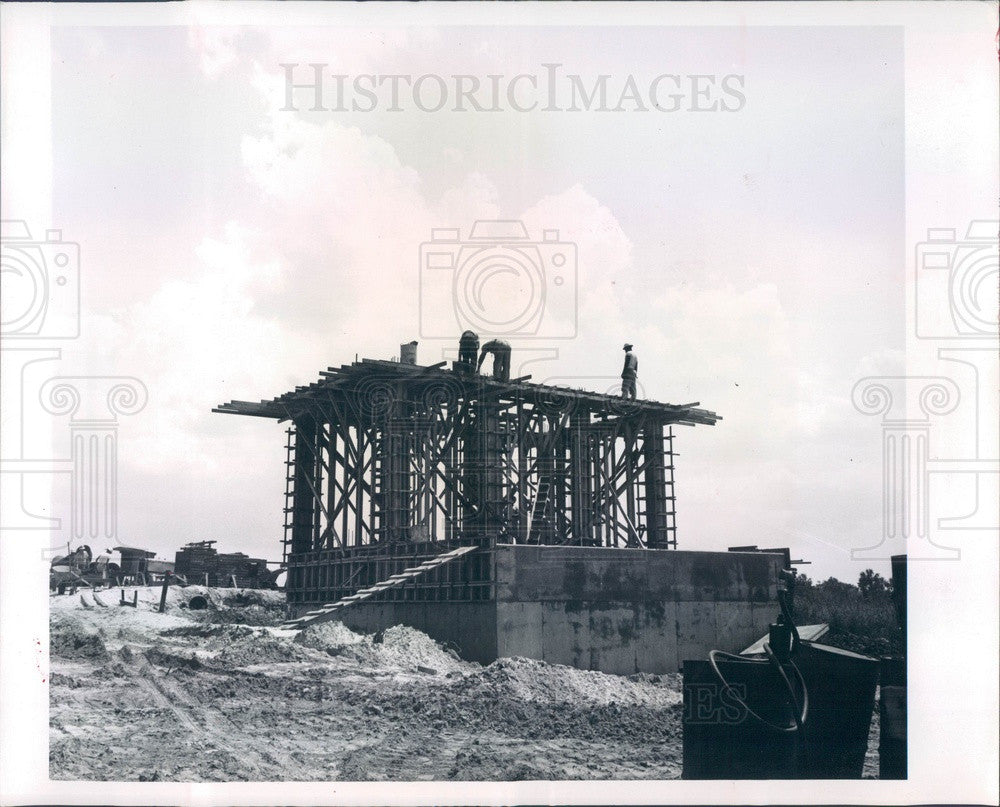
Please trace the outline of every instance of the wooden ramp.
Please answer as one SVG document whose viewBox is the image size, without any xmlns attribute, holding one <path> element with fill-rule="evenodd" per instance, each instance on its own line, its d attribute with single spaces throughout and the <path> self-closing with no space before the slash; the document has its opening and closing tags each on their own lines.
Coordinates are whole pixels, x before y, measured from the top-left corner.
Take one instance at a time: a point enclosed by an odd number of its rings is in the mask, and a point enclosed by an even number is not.
<svg viewBox="0 0 1000 807">
<path fill-rule="evenodd" d="M 407 569 L 367 588 L 361 589 L 354 594 L 332 603 L 326 604 L 295 619 L 287 621 L 280 626 L 280 630 L 301 630 L 306 627 L 334 619 L 341 610 L 391 588 L 401 585 L 429 571 L 440 567 L 478 548 L 477 546 L 463 546 L 432 558 L 418 565 Z"/>
</svg>

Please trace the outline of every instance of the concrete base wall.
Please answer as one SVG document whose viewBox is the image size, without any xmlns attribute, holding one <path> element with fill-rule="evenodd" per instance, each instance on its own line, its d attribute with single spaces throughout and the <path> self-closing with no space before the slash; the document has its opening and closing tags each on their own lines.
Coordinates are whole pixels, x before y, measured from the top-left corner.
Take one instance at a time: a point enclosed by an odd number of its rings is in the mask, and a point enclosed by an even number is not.
<svg viewBox="0 0 1000 807">
<path fill-rule="evenodd" d="M 496 553 L 498 656 L 524 656 L 581 668 L 620 674 L 675 672 L 686 658 L 705 658 L 712 648 L 736 652 L 760 637 L 776 617 L 779 556 L 754 553 L 692 552 L 537 546 L 510 546 Z"/>
<path fill-rule="evenodd" d="M 704 659 L 712 648 L 737 652 L 764 634 L 779 612 L 776 597 L 781 556 L 757 553 L 693 552 L 542 546 L 500 546 L 495 549 L 495 600 L 480 602 L 404 602 L 364 603 L 344 609 L 342 620 L 351 629 L 371 632 L 396 624 L 410 625 L 441 641 L 454 643 L 466 659 L 487 663 L 499 657 L 520 656 L 616 674 L 677 672 L 685 659 Z"/>
<path fill-rule="evenodd" d="M 629 603 L 617 602 L 585 603 L 502 603 L 497 603 L 498 657 L 523 656 L 575 667 L 617 674 L 678 672 L 684 659 L 704 659 L 712 648 L 738 652 L 764 634 L 777 615 L 777 606 L 735 602 Z"/>
</svg>

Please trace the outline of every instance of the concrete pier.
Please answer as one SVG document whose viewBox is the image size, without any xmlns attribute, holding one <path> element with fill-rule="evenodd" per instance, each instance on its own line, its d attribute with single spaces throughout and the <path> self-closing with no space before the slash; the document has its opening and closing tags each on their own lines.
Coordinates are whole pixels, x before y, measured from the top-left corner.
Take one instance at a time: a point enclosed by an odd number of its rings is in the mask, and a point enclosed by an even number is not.
<svg viewBox="0 0 1000 807">
<path fill-rule="evenodd" d="M 778 572 L 783 563 L 782 555 L 748 552 L 700 552 L 581 547 L 497 545 L 493 555 L 494 596 L 491 600 L 471 602 L 397 601 L 359 604 L 343 611 L 342 620 L 349 628 L 371 632 L 396 624 L 410 625 L 441 641 L 453 643 L 465 659 L 488 663 L 500 657 L 519 656 L 616 674 L 676 672 L 685 659 L 704 659 L 712 648 L 737 652 L 767 631 L 768 625 L 777 618 Z"/>
</svg>

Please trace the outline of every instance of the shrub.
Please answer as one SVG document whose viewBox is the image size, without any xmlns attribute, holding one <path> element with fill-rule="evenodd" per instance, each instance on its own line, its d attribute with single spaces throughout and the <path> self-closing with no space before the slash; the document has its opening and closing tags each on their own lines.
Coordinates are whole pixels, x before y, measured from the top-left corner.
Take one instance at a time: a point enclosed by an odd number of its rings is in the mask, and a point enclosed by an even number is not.
<svg viewBox="0 0 1000 807">
<path fill-rule="evenodd" d="M 827 644 L 860 653 L 872 655 L 898 654 L 904 651 L 902 632 L 897 625 L 894 607 L 888 589 L 875 585 L 864 595 L 859 587 L 831 578 L 821 583 L 815 583 L 801 575 L 796 582 L 794 601 L 794 616 L 797 624 L 829 623 L 830 631 L 821 641 Z"/>
</svg>

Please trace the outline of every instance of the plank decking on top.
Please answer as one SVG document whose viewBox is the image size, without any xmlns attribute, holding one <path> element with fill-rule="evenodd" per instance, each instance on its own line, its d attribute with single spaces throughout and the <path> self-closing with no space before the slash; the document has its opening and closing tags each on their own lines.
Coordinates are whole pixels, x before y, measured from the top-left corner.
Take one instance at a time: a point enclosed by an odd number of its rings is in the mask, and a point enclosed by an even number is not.
<svg viewBox="0 0 1000 807">
<path fill-rule="evenodd" d="M 321 372 L 319 380 L 308 385 L 300 386 L 275 398 L 257 402 L 234 400 L 213 408 L 212 412 L 270 418 L 282 421 L 315 412 L 315 405 L 332 402 L 339 404 L 363 392 L 376 390 L 379 383 L 423 385 L 438 383 L 442 393 L 452 392 L 464 400 L 491 398 L 498 402 L 515 403 L 518 399 L 558 408 L 560 401 L 571 401 L 576 410 L 602 416 L 619 416 L 638 415 L 651 416 L 665 424 L 712 425 L 723 418 L 714 412 L 699 408 L 699 402 L 677 405 L 647 400 L 626 401 L 619 397 L 570 387 L 539 384 L 518 380 L 503 382 L 478 374 L 467 375 L 444 368 L 445 362 L 429 366 L 402 364 L 398 362 L 364 359 L 353 363 Z"/>
</svg>

